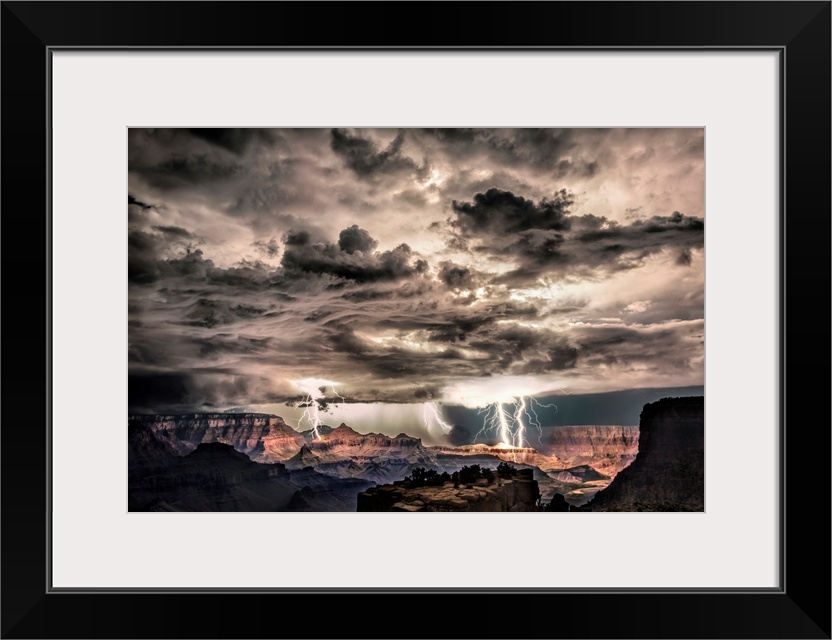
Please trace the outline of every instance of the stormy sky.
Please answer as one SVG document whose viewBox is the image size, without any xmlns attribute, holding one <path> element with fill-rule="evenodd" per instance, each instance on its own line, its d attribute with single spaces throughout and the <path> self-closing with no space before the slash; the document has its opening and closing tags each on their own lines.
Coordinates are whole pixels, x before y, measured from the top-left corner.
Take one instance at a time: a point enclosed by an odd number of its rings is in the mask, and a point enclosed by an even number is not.
<svg viewBox="0 0 832 640">
<path fill-rule="evenodd" d="M 130 129 L 129 135 L 128 228 L 129 294 L 129 395 L 131 411 L 221 410 L 298 401 L 310 380 L 331 381 L 347 402 L 409 404 L 437 401 L 471 407 L 522 394 L 585 393 L 704 384 L 704 132 L 702 128 L 650 129 Z"/>
</svg>

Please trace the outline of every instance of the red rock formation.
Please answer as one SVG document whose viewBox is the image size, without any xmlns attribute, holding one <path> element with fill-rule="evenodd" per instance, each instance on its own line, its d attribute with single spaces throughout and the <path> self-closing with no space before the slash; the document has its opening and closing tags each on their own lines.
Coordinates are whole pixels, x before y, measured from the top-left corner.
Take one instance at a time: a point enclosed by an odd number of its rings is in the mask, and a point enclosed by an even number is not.
<svg viewBox="0 0 832 640">
<path fill-rule="evenodd" d="M 460 455 L 491 455 L 504 461 L 535 466 L 545 471 L 558 471 L 588 465 L 604 476 L 613 477 L 633 461 L 638 450 L 638 426 L 564 426 L 545 428 L 541 443 L 534 441 L 532 447 L 517 448 L 500 444 L 496 445 L 476 444 L 453 447 L 429 447 L 437 453 Z"/>
<path fill-rule="evenodd" d="M 134 416 L 130 418 L 148 426 L 159 440 L 168 442 L 179 454 L 187 454 L 202 443 L 218 442 L 230 445 L 253 460 L 266 463 L 284 461 L 298 453 L 304 443 L 304 437 L 277 416 L 264 414 L 242 414 L 206 413 L 200 414 Z"/>
<path fill-rule="evenodd" d="M 558 462 L 543 468 L 548 469 L 558 468 L 565 469 L 586 465 L 590 466 L 601 474 L 613 477 L 629 465 L 635 458 L 638 451 L 639 431 L 638 426 L 564 426 L 548 428 L 544 433 L 543 443 L 540 447 L 542 453 Z"/>
<path fill-rule="evenodd" d="M 436 459 L 421 443 L 420 439 L 401 434 L 394 438 L 376 433 L 361 434 L 344 424 L 323 434 L 319 439 L 308 442 L 285 464 L 291 469 L 314 468 L 320 472 L 341 478 L 363 478 L 380 484 L 404 478 L 416 465 L 427 466 L 436 466 Z"/>
<path fill-rule="evenodd" d="M 401 434 L 395 437 L 374 433 L 360 434 L 342 422 L 341 425 L 308 444 L 309 450 L 322 460 L 349 458 L 355 460 L 373 458 L 397 458 L 415 462 L 425 458 L 426 453 L 420 439 Z"/>
</svg>

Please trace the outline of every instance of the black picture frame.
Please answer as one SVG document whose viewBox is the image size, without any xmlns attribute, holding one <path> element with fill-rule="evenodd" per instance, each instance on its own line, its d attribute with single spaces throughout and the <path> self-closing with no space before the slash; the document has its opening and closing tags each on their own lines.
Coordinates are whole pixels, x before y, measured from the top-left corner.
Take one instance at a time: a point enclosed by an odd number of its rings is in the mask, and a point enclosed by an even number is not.
<svg viewBox="0 0 832 640">
<path fill-rule="evenodd" d="M 2 638 L 238 638 L 285 636 L 298 620 L 310 637 L 830 638 L 830 370 L 830 2 L 743 2 L 323 3 L 255 2 L 2 2 L 2 284 L 4 357 L 2 361 L 2 604 Z M 265 47 L 292 48 L 509 48 L 701 49 L 766 49 L 779 51 L 781 66 L 781 360 L 781 540 L 780 587 L 772 590 L 586 590 L 554 593 L 409 591 L 393 593 L 291 593 L 208 591 L 203 593 L 55 592 L 48 579 L 49 483 L 50 303 L 49 92 L 51 51 L 64 47 L 101 49 L 139 47 L 195 49 Z M 506 617 L 494 613 L 505 609 L 523 612 Z"/>
</svg>

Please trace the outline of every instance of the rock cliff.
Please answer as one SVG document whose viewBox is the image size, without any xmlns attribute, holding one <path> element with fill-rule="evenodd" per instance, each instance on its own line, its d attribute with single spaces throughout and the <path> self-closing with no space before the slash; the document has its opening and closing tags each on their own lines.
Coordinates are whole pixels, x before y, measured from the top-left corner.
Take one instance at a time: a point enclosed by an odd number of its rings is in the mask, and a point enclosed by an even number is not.
<svg viewBox="0 0 832 640">
<path fill-rule="evenodd" d="M 195 450 L 199 444 L 217 442 L 227 444 L 255 461 L 267 463 L 284 461 L 295 455 L 305 443 L 304 436 L 289 426 L 278 416 L 263 414 L 202 413 L 175 415 L 141 415 L 131 416 L 131 420 L 147 426 L 160 441 L 169 443 L 174 450 L 183 455 Z"/>
<path fill-rule="evenodd" d="M 280 464 L 258 464 L 226 443 L 201 443 L 191 454 L 175 459 L 172 463 L 132 477 L 129 494 L 129 511 L 161 510 L 168 511 L 273 511 L 284 510 L 298 488 L 290 483 L 284 466 Z"/>
<path fill-rule="evenodd" d="M 704 396 L 694 397 L 667 398 L 645 405 L 640 416 L 639 450 L 636 459 L 625 469 L 619 473 L 607 488 L 597 494 L 587 506 L 594 511 L 704 511 Z"/>
<path fill-rule="evenodd" d="M 169 442 L 158 440 L 151 429 L 140 421 L 132 419 L 128 421 L 128 467 L 130 475 L 140 475 L 161 467 L 167 466 L 174 463 L 179 457 L 177 451 Z"/>
<path fill-rule="evenodd" d="M 319 439 L 306 442 L 294 456 L 285 462 L 289 469 L 313 468 L 321 473 L 340 478 L 360 478 L 377 483 L 384 483 L 402 479 L 416 466 L 436 466 L 436 459 L 422 444 L 420 439 L 402 434 L 392 437 L 374 433 L 360 434 L 344 424 L 323 434 Z"/>
<path fill-rule="evenodd" d="M 541 439 L 540 452 L 553 460 L 549 466 L 540 468 L 548 470 L 556 468 L 566 469 L 588 465 L 601 474 L 613 477 L 629 465 L 635 458 L 638 451 L 639 435 L 639 426 L 563 426 L 546 428 Z"/>
<path fill-rule="evenodd" d="M 309 442 L 307 446 L 310 451 L 324 461 L 348 457 L 352 459 L 387 458 L 397 458 L 415 462 L 424 461 L 426 453 L 420 439 L 401 434 L 395 437 L 374 433 L 360 434 L 343 423 L 338 427 L 322 434 L 320 438 Z"/>
<path fill-rule="evenodd" d="M 639 429 L 635 426 L 611 426 L 561 426 L 544 428 L 542 436 L 532 438 L 531 446 L 519 448 L 503 445 L 470 444 L 456 447 L 440 446 L 429 447 L 436 453 L 466 456 L 489 455 L 504 461 L 535 466 L 545 471 L 562 470 L 588 465 L 604 476 L 613 477 L 632 462 L 638 450 Z"/>
<path fill-rule="evenodd" d="M 371 512 L 386 511 L 413 512 L 425 511 L 436 512 L 479 512 L 538 511 L 537 501 L 540 495 L 537 481 L 533 479 L 531 470 L 520 470 L 513 480 L 498 480 L 489 485 L 484 479 L 472 484 L 455 487 L 450 481 L 441 486 L 415 486 L 408 480 L 399 481 L 389 485 L 382 485 L 358 494 L 358 511 Z"/>
</svg>

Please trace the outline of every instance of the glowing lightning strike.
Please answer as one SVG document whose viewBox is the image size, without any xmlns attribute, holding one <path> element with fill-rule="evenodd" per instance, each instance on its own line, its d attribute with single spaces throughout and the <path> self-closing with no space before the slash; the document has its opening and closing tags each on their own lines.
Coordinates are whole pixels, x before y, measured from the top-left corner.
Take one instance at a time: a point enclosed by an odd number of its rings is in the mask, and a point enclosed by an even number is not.
<svg viewBox="0 0 832 640">
<path fill-rule="evenodd" d="M 521 396 L 515 404 L 515 412 L 514 417 L 517 427 L 515 430 L 515 441 L 514 445 L 519 448 L 524 447 L 525 434 L 526 428 L 523 422 L 523 414 L 526 410 L 525 398 Z"/>
<path fill-rule="evenodd" d="M 434 402 L 426 402 L 423 406 L 423 417 L 426 430 L 430 433 L 432 424 L 437 424 L 444 434 L 451 431 L 452 426 L 443 420 L 440 411 Z"/>
<path fill-rule="evenodd" d="M 535 409 L 535 406 L 542 408 L 553 408 L 556 412 L 558 407 L 554 404 L 542 404 L 534 398 L 530 396 L 529 409 L 525 411 L 528 421 L 532 425 L 536 427 L 539 433 L 538 440 L 540 442 L 543 434 L 541 421 Z"/>
<path fill-rule="evenodd" d="M 492 430 L 497 436 L 502 446 L 514 450 L 513 455 L 516 462 L 516 450 L 528 446 L 527 433 L 527 425 L 535 426 L 542 437 L 542 423 L 536 409 L 549 408 L 558 409 L 554 404 L 543 404 L 530 396 L 519 396 L 512 402 L 495 402 L 480 409 L 478 414 L 483 416 L 482 427 L 476 435 L 474 439 Z M 513 413 L 505 408 L 503 404 L 513 406 Z"/>
<path fill-rule="evenodd" d="M 313 440 L 320 440 L 321 436 L 319 429 L 322 423 L 319 416 L 319 409 L 317 401 L 318 398 L 314 397 L 311 395 L 307 395 L 303 402 L 303 404 L 307 405 L 298 422 L 298 427 L 305 420 L 307 424 L 311 426 L 313 433 Z"/>
<path fill-rule="evenodd" d="M 344 398 L 338 394 L 335 387 L 336 383 L 327 380 L 307 378 L 293 383 L 306 394 L 302 404 L 307 405 L 298 421 L 298 429 L 304 423 L 310 427 L 313 433 L 313 440 L 321 440 L 321 435 L 319 427 L 323 424 L 320 418 L 320 412 L 318 400 L 325 398 L 324 391 L 328 386 L 332 391 L 343 403 Z"/>
<path fill-rule="evenodd" d="M 509 417 L 507 413 L 503 408 L 502 403 L 495 403 L 496 412 L 499 425 L 498 434 L 503 445 L 511 446 L 512 433 L 508 423 Z"/>
<path fill-rule="evenodd" d="M 503 402 L 495 402 L 481 409 L 478 414 L 483 416 L 483 425 L 479 432 L 475 436 L 474 441 L 480 435 L 484 435 L 487 431 L 494 431 L 500 440 L 499 446 L 511 449 L 515 448 L 512 442 L 516 437 L 512 429 L 516 421 L 512 415 L 503 406 Z"/>
</svg>

